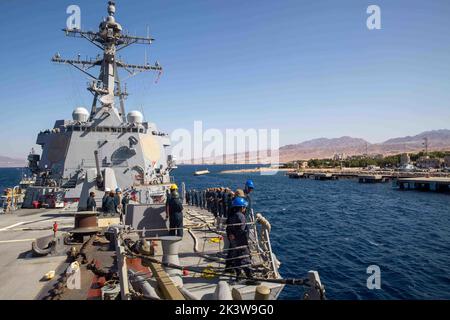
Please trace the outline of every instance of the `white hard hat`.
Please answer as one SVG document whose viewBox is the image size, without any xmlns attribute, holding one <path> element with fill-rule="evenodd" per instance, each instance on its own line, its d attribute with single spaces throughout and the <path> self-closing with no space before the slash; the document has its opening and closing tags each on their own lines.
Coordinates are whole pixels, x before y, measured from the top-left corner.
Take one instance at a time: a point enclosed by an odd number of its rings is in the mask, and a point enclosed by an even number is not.
<svg viewBox="0 0 450 320">
<path fill-rule="evenodd" d="M 109 188 L 105 188 L 105 192 L 110 192 L 112 190 Z"/>
<path fill-rule="evenodd" d="M 122 191 L 120 187 L 117 187 L 115 191 L 117 192 L 121 192 Z"/>
</svg>

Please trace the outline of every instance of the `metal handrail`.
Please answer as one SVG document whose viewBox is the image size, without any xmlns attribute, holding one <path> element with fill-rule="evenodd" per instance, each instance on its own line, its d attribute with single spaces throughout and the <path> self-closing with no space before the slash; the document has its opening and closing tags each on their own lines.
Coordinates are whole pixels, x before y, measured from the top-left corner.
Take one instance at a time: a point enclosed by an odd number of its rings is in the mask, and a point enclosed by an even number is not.
<svg viewBox="0 0 450 320">
<path fill-rule="evenodd" d="M 249 246 L 252 242 L 256 246 L 256 250 L 262 255 L 266 256 L 266 258 L 270 264 L 271 270 L 275 275 L 277 277 L 279 277 L 278 267 L 276 266 L 275 257 L 273 253 L 271 245 L 269 232 L 268 228 L 261 224 L 261 221 L 257 221 L 262 225 L 262 233 L 258 232 L 256 221 L 253 209 L 251 209 L 249 216 L 251 222 L 232 224 L 222 224 L 223 229 L 229 226 L 244 225 L 253 225 L 252 229 L 254 233 L 254 239 L 249 238 Z M 202 189 L 195 192 L 197 200 L 189 199 L 193 206 L 201 208 L 208 207 L 207 203 L 207 199 L 205 199 L 205 194 Z M 193 195 L 191 191 L 188 192 L 192 198 L 192 194 Z M 260 246 L 263 244 L 266 249 L 264 249 Z M 200 199 L 203 197 L 202 201 Z"/>
</svg>

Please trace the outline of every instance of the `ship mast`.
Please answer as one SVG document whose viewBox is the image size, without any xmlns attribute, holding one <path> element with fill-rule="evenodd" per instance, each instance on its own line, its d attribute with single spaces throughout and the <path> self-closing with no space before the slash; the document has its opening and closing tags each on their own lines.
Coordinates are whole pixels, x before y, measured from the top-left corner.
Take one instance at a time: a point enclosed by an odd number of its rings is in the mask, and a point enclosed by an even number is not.
<svg viewBox="0 0 450 320">
<path fill-rule="evenodd" d="M 115 98 L 118 97 L 120 106 L 119 113 L 122 119 L 126 123 L 124 100 L 128 94 L 126 90 L 122 90 L 119 75 L 118 68 L 123 68 L 132 76 L 142 72 L 154 70 L 161 72 L 162 68 L 157 61 L 154 65 L 147 64 L 146 60 L 144 65 L 129 64 L 121 60 L 116 58 L 116 53 L 120 50 L 133 44 L 151 44 L 155 39 L 148 37 L 140 37 L 123 34 L 121 25 L 115 21 L 115 11 L 116 13 L 115 1 L 109 1 L 107 10 L 108 16 L 100 23 L 98 32 L 88 31 L 84 31 L 77 29 L 63 29 L 66 35 L 79 38 L 85 38 L 103 51 L 103 57 L 98 56 L 96 59 L 81 60 L 79 54 L 77 59 L 64 59 L 57 53 L 51 60 L 58 63 L 69 64 L 89 76 L 92 80 L 87 88 L 93 95 L 90 119 L 91 120 L 103 109 L 115 108 Z M 98 78 L 92 74 L 87 70 L 96 66 L 100 66 L 100 70 Z M 96 107 L 99 103 L 100 107 Z"/>
</svg>

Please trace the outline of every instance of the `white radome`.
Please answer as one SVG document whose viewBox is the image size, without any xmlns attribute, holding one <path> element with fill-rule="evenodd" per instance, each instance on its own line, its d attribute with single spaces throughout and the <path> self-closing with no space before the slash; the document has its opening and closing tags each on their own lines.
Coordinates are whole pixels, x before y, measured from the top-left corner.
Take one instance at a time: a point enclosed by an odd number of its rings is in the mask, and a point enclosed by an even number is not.
<svg viewBox="0 0 450 320">
<path fill-rule="evenodd" d="M 143 116 L 141 112 L 134 110 L 135 111 L 130 111 L 127 116 L 127 121 L 130 123 L 135 123 L 139 124 L 143 122 Z"/>
<path fill-rule="evenodd" d="M 87 121 L 89 117 L 89 113 L 87 109 L 82 107 L 78 107 L 73 111 L 72 116 L 74 121 L 84 122 L 88 122 Z"/>
</svg>

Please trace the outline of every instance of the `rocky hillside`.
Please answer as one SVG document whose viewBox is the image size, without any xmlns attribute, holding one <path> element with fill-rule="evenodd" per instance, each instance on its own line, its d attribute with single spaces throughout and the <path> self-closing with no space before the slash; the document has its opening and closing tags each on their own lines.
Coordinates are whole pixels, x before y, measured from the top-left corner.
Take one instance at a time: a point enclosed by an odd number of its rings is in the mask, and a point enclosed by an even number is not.
<svg viewBox="0 0 450 320">
<path fill-rule="evenodd" d="M 280 160 L 284 162 L 299 159 L 303 159 L 307 160 L 313 158 L 329 158 L 338 153 L 343 153 L 347 155 L 365 154 L 367 149 L 368 154 L 381 154 L 386 155 L 407 152 L 418 152 L 424 149 L 424 139 L 428 138 L 428 148 L 430 151 L 435 150 L 450 150 L 450 130 L 444 129 L 423 132 L 414 136 L 410 136 L 393 138 L 381 143 L 372 144 L 360 138 L 344 137 L 332 139 L 323 138 L 310 140 L 297 144 L 284 146 L 280 148 Z"/>
<path fill-rule="evenodd" d="M 2 156 L 0 156 L 0 167 L 24 167 L 25 165 L 25 160 L 21 159 L 16 159 L 8 157 Z"/>
</svg>

